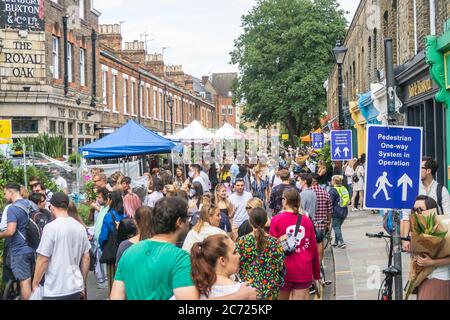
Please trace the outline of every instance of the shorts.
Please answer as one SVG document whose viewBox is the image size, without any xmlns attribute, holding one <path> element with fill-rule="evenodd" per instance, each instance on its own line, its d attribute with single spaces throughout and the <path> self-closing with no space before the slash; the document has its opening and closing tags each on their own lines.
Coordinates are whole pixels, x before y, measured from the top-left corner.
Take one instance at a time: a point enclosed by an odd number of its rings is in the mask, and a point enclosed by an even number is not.
<svg viewBox="0 0 450 320">
<path fill-rule="evenodd" d="M 281 289 L 282 291 L 301 290 L 309 289 L 313 283 L 313 281 L 303 282 L 294 282 L 286 281 L 285 280 L 284 285 Z"/>
<path fill-rule="evenodd" d="M 326 231 L 324 230 L 316 230 L 316 243 L 320 244 L 321 243 L 322 243 L 325 237 L 325 235 Z"/>
<path fill-rule="evenodd" d="M 27 253 L 29 254 L 24 254 L 13 256 L 12 254 L 10 257 L 10 267 L 14 277 L 18 281 L 23 281 L 31 278 L 34 271 L 35 263 L 35 253 Z"/>
</svg>

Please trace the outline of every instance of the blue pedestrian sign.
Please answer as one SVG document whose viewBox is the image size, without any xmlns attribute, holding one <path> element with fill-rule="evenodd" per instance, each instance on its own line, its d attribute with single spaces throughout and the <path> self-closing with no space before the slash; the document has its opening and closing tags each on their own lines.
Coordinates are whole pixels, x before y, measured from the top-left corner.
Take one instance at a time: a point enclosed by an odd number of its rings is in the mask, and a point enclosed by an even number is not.
<svg viewBox="0 0 450 320">
<path fill-rule="evenodd" d="M 422 143 L 422 128 L 416 127 L 408 127 L 369 125 L 367 135 L 367 145 L 365 179 L 365 192 L 364 207 L 368 209 L 411 209 L 414 205 L 415 200 L 419 193 L 421 169 Z"/>
<path fill-rule="evenodd" d="M 313 133 L 312 136 L 312 144 L 314 149 L 323 149 L 324 145 L 324 135 L 321 133 Z"/>
<path fill-rule="evenodd" d="M 331 130 L 331 161 L 343 161 L 352 160 L 353 156 L 352 151 L 352 130 Z"/>
</svg>

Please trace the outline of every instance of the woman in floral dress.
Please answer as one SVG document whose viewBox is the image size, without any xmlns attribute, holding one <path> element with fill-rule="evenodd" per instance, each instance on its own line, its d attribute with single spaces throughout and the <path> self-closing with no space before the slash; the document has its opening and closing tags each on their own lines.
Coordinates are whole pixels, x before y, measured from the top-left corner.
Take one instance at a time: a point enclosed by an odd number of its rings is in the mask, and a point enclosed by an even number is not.
<svg viewBox="0 0 450 320">
<path fill-rule="evenodd" d="M 241 281 L 245 281 L 258 291 L 258 300 L 277 300 L 279 291 L 283 284 L 284 272 L 284 260 L 285 256 L 282 247 L 277 239 L 265 233 L 264 228 L 268 220 L 266 211 L 262 208 L 254 208 L 249 215 L 249 221 L 253 229 L 253 232 L 238 239 L 236 249 L 240 256 L 240 269 L 239 274 Z"/>
</svg>

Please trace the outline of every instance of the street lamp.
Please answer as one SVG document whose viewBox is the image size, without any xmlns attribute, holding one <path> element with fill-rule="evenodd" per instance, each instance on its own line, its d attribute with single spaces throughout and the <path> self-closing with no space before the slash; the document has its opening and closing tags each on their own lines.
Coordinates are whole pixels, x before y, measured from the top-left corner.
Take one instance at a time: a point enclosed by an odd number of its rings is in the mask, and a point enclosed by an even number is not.
<svg viewBox="0 0 450 320">
<path fill-rule="evenodd" d="M 170 95 L 167 100 L 167 103 L 170 110 L 171 127 L 171 134 L 173 134 L 173 102 L 174 104 L 173 99 Z"/>
<path fill-rule="evenodd" d="M 335 60 L 338 66 L 338 117 L 339 125 L 340 129 L 346 129 L 344 128 L 343 109 L 343 83 L 342 70 L 342 66 L 344 62 L 347 51 L 348 50 L 345 46 L 341 45 L 341 41 L 337 41 L 336 46 L 333 50 L 333 55 L 334 53 Z"/>
</svg>

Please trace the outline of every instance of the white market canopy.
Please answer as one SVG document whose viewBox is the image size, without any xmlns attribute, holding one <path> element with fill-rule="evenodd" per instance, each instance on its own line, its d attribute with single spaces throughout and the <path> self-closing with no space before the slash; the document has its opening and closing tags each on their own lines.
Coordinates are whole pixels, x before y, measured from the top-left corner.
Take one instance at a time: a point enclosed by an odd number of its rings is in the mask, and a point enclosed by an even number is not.
<svg viewBox="0 0 450 320">
<path fill-rule="evenodd" d="M 229 123 L 225 123 L 221 128 L 217 130 L 215 134 L 216 138 L 221 139 L 225 139 L 229 140 L 234 139 L 245 139 L 246 135 L 233 127 Z"/>
<path fill-rule="evenodd" d="M 211 132 L 202 126 L 198 121 L 194 120 L 192 123 L 182 130 L 172 135 L 166 137 L 169 139 L 175 141 L 197 141 L 208 142 L 217 137 Z"/>
</svg>

